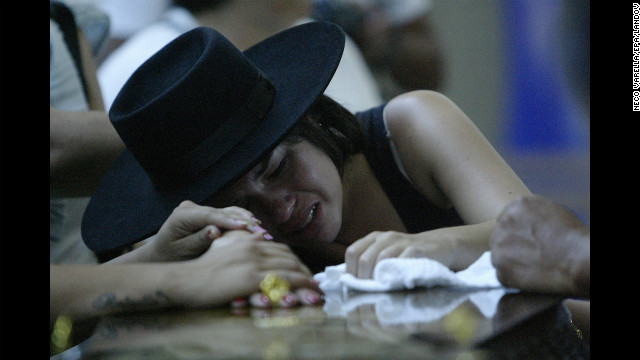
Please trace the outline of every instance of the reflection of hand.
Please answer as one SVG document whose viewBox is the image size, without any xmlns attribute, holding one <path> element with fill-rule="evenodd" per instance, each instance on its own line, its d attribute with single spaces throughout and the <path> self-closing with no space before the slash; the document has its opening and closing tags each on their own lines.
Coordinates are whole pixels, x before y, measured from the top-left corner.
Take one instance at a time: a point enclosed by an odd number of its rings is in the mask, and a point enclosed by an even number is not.
<svg viewBox="0 0 640 360">
<path fill-rule="evenodd" d="M 392 342 L 397 342 L 408 335 L 400 331 L 393 331 L 393 329 L 386 328 L 381 325 L 379 320 L 376 315 L 375 304 L 369 304 L 365 305 L 362 305 L 347 314 L 347 327 L 350 333 L 361 337 L 378 341 Z"/>
<path fill-rule="evenodd" d="M 467 328 L 472 325 L 474 318 L 483 316 L 487 313 L 493 314 L 499 300 L 504 293 L 503 289 L 487 291 L 466 292 L 462 291 L 452 291 L 445 288 L 434 288 L 425 291 L 394 293 L 351 293 L 345 298 L 335 293 L 328 293 L 325 311 L 331 317 L 346 317 L 349 331 L 356 335 L 376 340 L 395 342 L 411 334 L 428 332 L 432 329 L 440 329 L 440 325 L 436 325 L 461 307 L 465 309 L 458 311 L 468 315 L 465 319 Z M 466 300 L 471 300 L 472 305 L 465 305 Z M 437 338 L 442 338 L 445 334 L 439 334 Z M 475 303 L 474 298 L 480 302 Z"/>
<path fill-rule="evenodd" d="M 291 357 L 280 354 L 273 354 L 281 356 L 269 356 L 269 351 L 277 350 L 279 344 L 285 347 L 297 348 L 296 336 L 306 338 L 317 334 L 317 325 L 324 324 L 326 317 L 321 307 L 300 307 L 284 309 L 257 309 L 253 308 L 239 309 L 235 316 L 242 319 L 230 319 L 228 310 L 181 311 L 183 310 L 149 313 L 132 313 L 125 316 L 109 316 L 100 318 L 90 341 L 80 346 L 84 357 L 94 358 L 106 353 L 127 353 L 127 358 L 189 359 L 253 358 L 252 359 L 272 358 L 282 359 Z M 237 336 L 249 332 L 254 335 L 258 331 L 261 336 Z M 298 334 L 287 337 L 285 333 Z"/>
<path fill-rule="evenodd" d="M 508 205 L 498 217 L 491 239 L 492 262 L 496 268 L 498 278 L 503 285 L 530 291 L 589 297 L 590 230 L 569 209 L 548 199 L 538 196 L 531 196 L 517 199 Z"/>
<path fill-rule="evenodd" d="M 326 296 L 325 312 L 332 317 L 347 317 L 349 313 L 354 312 L 361 307 L 373 306 L 377 319 L 382 326 L 389 327 L 411 323 L 428 323 L 437 320 L 446 315 L 475 294 L 483 300 L 491 298 L 493 303 L 497 303 L 503 292 L 487 291 L 471 292 L 455 290 L 450 290 L 446 288 L 432 288 L 421 291 L 374 293 L 364 293 L 354 292 L 345 297 L 336 292 L 329 292 Z M 488 306 L 495 308 L 495 304 Z M 482 309 L 483 313 L 487 310 Z M 481 294 L 485 294 L 484 298 Z"/>
</svg>

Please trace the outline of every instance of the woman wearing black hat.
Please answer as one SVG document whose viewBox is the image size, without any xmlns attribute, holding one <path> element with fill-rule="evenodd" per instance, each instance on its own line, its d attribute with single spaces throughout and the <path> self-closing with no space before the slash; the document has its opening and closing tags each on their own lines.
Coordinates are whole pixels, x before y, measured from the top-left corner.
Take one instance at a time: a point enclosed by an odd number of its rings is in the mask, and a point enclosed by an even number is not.
<svg viewBox="0 0 640 360">
<path fill-rule="evenodd" d="M 127 147 L 93 196 L 83 219 L 83 239 L 92 250 L 99 252 L 123 248 L 155 233 L 170 213 L 183 199 L 215 207 L 237 206 L 248 209 L 276 239 L 289 245 L 315 273 L 328 265 L 346 261 L 348 272 L 368 278 L 377 260 L 388 257 L 432 257 L 455 270 L 465 268 L 487 249 L 495 217 L 510 200 L 531 193 L 461 110 L 441 94 L 425 91 L 407 93 L 377 108 L 354 116 L 323 94 L 339 62 L 344 44 L 344 33 L 332 23 L 314 22 L 283 31 L 241 53 L 214 29 L 197 28 L 177 38 L 142 65 L 123 87 L 110 110 L 110 119 Z"/>
<path fill-rule="evenodd" d="M 316 303 L 322 299 L 315 290 L 320 291 L 309 270 L 286 245 L 267 240 L 273 239 L 246 210 L 236 207 L 213 208 L 197 205 L 186 199 L 196 199 L 209 192 L 208 187 L 174 186 L 170 177 L 158 171 L 151 187 L 135 174 L 118 167 L 124 164 L 138 166 L 123 155 L 114 169 L 116 185 L 114 195 L 125 189 L 133 191 L 114 202 L 115 206 L 96 205 L 104 200 L 104 191 L 110 191 L 108 180 L 102 183 L 92 210 L 85 225 L 88 240 L 98 252 L 123 249 L 136 242 L 145 244 L 100 266 L 88 265 L 71 266 L 50 264 L 50 313 L 52 325 L 57 316 L 63 315 L 78 319 L 122 312 L 177 307 L 209 307 L 229 304 L 235 298 L 258 292 L 250 299 L 251 305 L 268 306 L 275 301 L 282 306 Z M 187 123 L 177 123 L 175 130 L 160 126 L 169 124 L 181 115 L 188 119 L 188 109 L 166 109 L 150 107 L 143 111 L 153 123 L 144 123 L 141 129 L 128 122 L 121 125 L 130 128 L 131 136 L 141 138 L 147 135 L 152 148 L 166 150 L 167 157 L 150 155 L 149 166 L 169 160 L 189 141 L 179 144 L 177 135 L 181 133 L 198 141 L 198 135 L 188 131 L 199 130 Z M 265 80 L 255 82 L 255 92 L 249 96 L 256 101 L 262 92 L 271 92 Z M 183 55 L 171 61 L 177 68 L 167 69 L 169 75 L 179 75 L 179 68 L 190 62 Z M 198 157 L 185 157 L 183 176 L 199 166 Z M 161 90 L 171 82 L 162 83 L 162 76 L 157 76 L 148 84 Z M 220 72 L 242 85 L 248 79 L 229 72 Z M 243 110 L 258 111 L 266 105 L 255 102 Z M 92 230 L 94 226 L 106 232 L 97 238 Z M 132 101 L 144 101 L 143 93 L 136 93 Z M 282 280 L 269 282 L 275 271 Z M 246 114 L 235 114 L 234 119 L 247 119 Z M 219 89 L 233 93 L 232 85 Z M 174 135 L 176 141 L 159 142 Z M 184 106 L 191 107 L 199 104 L 186 102 Z M 223 111 L 219 109 L 203 106 L 206 110 Z M 193 191 L 188 197 L 181 191 Z M 204 44 L 196 41 L 193 45 L 197 47 Z M 229 146 L 224 139 L 221 146 Z M 225 109 L 231 103 L 220 106 Z M 188 182 L 174 179 L 183 184 Z"/>
</svg>

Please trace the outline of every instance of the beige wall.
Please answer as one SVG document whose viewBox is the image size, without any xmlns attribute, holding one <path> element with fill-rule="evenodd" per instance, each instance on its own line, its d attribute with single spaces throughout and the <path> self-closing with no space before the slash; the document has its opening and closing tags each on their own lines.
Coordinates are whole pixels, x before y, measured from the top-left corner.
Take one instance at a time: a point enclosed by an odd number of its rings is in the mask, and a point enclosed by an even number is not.
<svg viewBox="0 0 640 360">
<path fill-rule="evenodd" d="M 434 0 L 432 11 L 434 22 L 448 59 L 445 87 L 442 91 L 455 102 L 476 124 L 488 139 L 494 144 L 499 138 L 499 129 L 501 116 L 501 107 L 500 100 L 503 95 L 503 85 L 501 40 L 499 0 Z"/>
<path fill-rule="evenodd" d="M 503 109 L 503 102 L 506 96 L 504 68 L 505 62 L 503 55 L 503 33 L 501 0 L 433 0 L 433 19 L 448 59 L 448 66 L 445 86 L 442 92 L 452 99 L 474 122 L 529 187 L 532 192 L 547 196 L 561 202 L 576 211 L 586 223 L 590 223 L 590 146 L 585 150 L 552 153 L 532 153 L 524 154 L 510 153 L 500 144 L 505 120 Z M 574 119 L 577 130 L 589 137 L 589 121 L 588 116 Z"/>
</svg>

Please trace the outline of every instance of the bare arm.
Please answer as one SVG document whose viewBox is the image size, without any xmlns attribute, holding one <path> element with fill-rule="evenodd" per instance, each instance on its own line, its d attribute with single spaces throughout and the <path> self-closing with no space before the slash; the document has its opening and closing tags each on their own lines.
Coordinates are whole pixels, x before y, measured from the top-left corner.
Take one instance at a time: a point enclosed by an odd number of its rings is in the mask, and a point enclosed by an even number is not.
<svg viewBox="0 0 640 360">
<path fill-rule="evenodd" d="M 266 231 L 259 226 L 259 221 L 248 210 L 238 207 L 216 208 L 198 205 L 190 201 L 183 201 L 172 213 L 157 233 L 144 241 L 132 251 L 117 257 L 107 262 L 109 264 L 117 264 L 139 262 L 164 262 L 188 260 L 196 258 L 208 250 L 214 240 L 221 237 L 223 232 L 231 230 L 245 230 L 256 233 L 261 233 L 265 239 L 268 239 Z"/>
<path fill-rule="evenodd" d="M 457 210 L 468 226 L 438 230 L 443 234 L 450 233 L 453 237 L 457 249 L 451 265 L 458 269 L 468 266 L 481 252 L 489 249 L 488 245 L 494 219 L 508 203 L 519 196 L 530 194 L 529 190 L 498 153 L 471 120 L 456 105 L 443 95 L 432 91 L 415 91 L 403 95 L 393 100 L 386 108 L 387 123 L 405 168 L 411 181 L 421 193 L 444 206 L 451 205 Z M 464 249 L 470 249 L 472 256 L 466 256 Z"/>
<path fill-rule="evenodd" d="M 438 229 L 417 234 L 390 233 L 373 234 L 358 241 L 349 247 L 346 254 L 347 270 L 361 277 L 368 277 L 377 261 L 389 257 L 428 257 L 439 261 L 456 271 L 466 268 L 485 251 L 489 250 L 489 241 L 496 217 L 509 202 L 519 196 L 531 194 L 528 189 L 472 122 L 456 105 L 443 95 L 432 91 L 421 90 L 404 94 L 392 100 L 385 108 L 385 116 L 392 139 L 398 151 L 401 162 L 411 183 L 434 204 L 443 208 L 453 206 L 468 225 Z M 365 265 L 365 272 L 355 270 Z"/>
<path fill-rule="evenodd" d="M 78 29 L 78 37 L 82 63 L 82 69 L 88 95 L 89 111 L 79 112 L 62 111 L 50 107 L 50 189 L 53 196 L 90 196 L 104 174 L 124 148 L 124 145 L 110 122 L 105 109 L 96 73 L 96 68 L 89 44 L 82 31 Z"/>
<path fill-rule="evenodd" d="M 414 91 L 397 97 L 385 108 L 388 126 L 400 154 L 401 159 L 410 179 L 416 188 L 436 203 L 453 205 L 467 223 L 474 224 L 496 218 L 500 212 L 509 202 L 522 195 L 531 194 L 528 189 L 470 119 L 450 100 L 443 95 L 432 91 Z"/>
<path fill-rule="evenodd" d="M 50 318 L 52 322 L 58 315 L 67 315 L 75 320 L 124 312 L 147 310 L 158 310 L 173 307 L 196 308 L 215 307 L 229 304 L 233 299 L 259 292 L 259 283 L 269 272 L 274 271 L 290 283 L 292 289 L 305 288 L 319 290 L 307 268 L 300 262 L 286 245 L 268 241 L 261 241 L 262 233 L 251 234 L 245 231 L 228 231 L 199 258 L 187 261 L 166 263 L 107 264 L 95 266 L 50 265 Z M 215 245 L 221 239 L 224 245 Z"/>
<path fill-rule="evenodd" d="M 97 78 L 97 72 L 95 62 L 92 54 L 90 45 L 82 30 L 78 30 L 78 39 L 82 64 L 82 69 L 87 87 L 89 107 L 92 110 L 105 111 L 103 99 Z"/>
<path fill-rule="evenodd" d="M 50 107 L 50 188 L 53 196 L 90 196 L 103 176 L 115 160 L 124 149 L 124 145 L 109 120 L 107 114 L 103 111 L 91 111 L 79 112 L 58 110 Z"/>
<path fill-rule="evenodd" d="M 167 293 L 166 287 L 163 283 L 163 278 L 171 274 L 167 267 L 160 267 L 156 265 L 131 264 L 124 266 L 89 266 L 55 265 L 51 264 L 50 269 L 50 320 L 52 321 L 59 315 L 66 315 L 76 319 L 82 319 L 125 311 L 148 309 L 160 309 L 175 305 Z"/>
<path fill-rule="evenodd" d="M 255 218 L 245 209 L 234 207 L 220 209 L 197 205 L 189 201 L 183 201 L 172 213 L 158 232 L 141 247 L 102 265 L 50 265 L 50 314 L 52 322 L 59 314 L 79 319 L 129 311 L 148 310 L 158 310 L 170 307 L 213 307 L 229 303 L 238 297 L 260 294 L 258 285 L 268 272 L 276 272 L 290 283 L 298 302 L 305 304 L 314 303 L 304 296 L 310 292 L 321 291 L 312 280 L 311 273 L 286 245 L 266 240 L 264 229 L 256 228 Z M 251 300 L 253 306 L 264 306 L 269 304 Z M 316 293 L 315 298 L 319 300 L 320 296 Z"/>
</svg>

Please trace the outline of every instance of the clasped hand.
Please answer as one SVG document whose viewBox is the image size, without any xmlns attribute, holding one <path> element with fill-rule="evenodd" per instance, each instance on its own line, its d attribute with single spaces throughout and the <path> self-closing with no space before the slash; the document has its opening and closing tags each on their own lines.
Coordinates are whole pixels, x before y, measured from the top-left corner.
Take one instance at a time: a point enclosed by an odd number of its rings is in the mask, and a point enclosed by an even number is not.
<svg viewBox="0 0 640 360">
<path fill-rule="evenodd" d="M 267 297 L 260 293 L 259 285 L 268 273 L 275 273 L 290 284 L 291 292 L 282 296 L 279 306 L 293 306 L 298 304 L 311 305 L 321 301 L 320 291 L 310 271 L 286 245 L 272 241 L 272 237 L 260 225 L 260 221 L 249 211 L 238 207 L 216 208 L 198 205 L 190 201 L 183 201 L 171 214 L 160 229 L 157 234 L 145 240 L 144 244 L 129 254 L 127 262 L 179 262 L 182 266 L 178 272 L 175 293 L 181 297 L 180 302 L 188 306 L 199 307 L 232 303 L 235 307 L 247 304 L 258 307 L 269 307 L 273 305 Z"/>
</svg>

